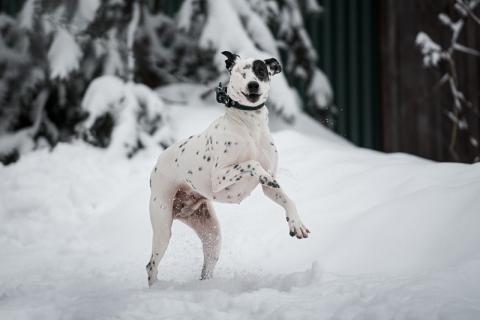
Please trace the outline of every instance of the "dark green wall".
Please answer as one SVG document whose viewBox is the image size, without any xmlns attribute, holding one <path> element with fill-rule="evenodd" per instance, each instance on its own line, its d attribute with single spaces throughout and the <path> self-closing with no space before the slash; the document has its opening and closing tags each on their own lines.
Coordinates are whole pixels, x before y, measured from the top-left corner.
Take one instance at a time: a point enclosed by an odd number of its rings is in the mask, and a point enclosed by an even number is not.
<svg viewBox="0 0 480 320">
<path fill-rule="evenodd" d="M 320 16 L 306 17 L 306 25 L 319 56 L 319 66 L 327 75 L 333 87 L 335 103 L 339 109 L 335 131 L 360 146 L 378 149 L 381 148 L 381 139 L 378 74 L 379 70 L 379 62 L 377 16 L 377 4 L 375 0 L 319 0 L 319 4 L 323 7 L 324 12 Z"/>
<path fill-rule="evenodd" d="M 21 10 L 23 3 L 26 0 L 0 0 L 0 12 L 4 12 L 10 15 L 14 15 L 16 14 Z"/>
</svg>

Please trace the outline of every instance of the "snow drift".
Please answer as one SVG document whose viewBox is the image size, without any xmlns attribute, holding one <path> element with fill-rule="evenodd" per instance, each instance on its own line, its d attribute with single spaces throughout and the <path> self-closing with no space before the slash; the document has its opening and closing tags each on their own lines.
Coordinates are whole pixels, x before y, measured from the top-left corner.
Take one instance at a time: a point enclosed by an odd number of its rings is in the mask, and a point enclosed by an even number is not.
<svg viewBox="0 0 480 320">
<path fill-rule="evenodd" d="M 216 208 L 221 221 L 223 240 L 221 257 L 213 281 L 198 281 L 202 260 L 201 244 L 192 231 L 177 221 L 174 225 L 172 241 L 160 266 L 159 284 L 148 290 L 144 268 L 149 254 L 151 233 L 148 215 L 148 175 L 158 154 L 157 149 L 150 148 L 129 161 L 80 142 L 72 145 L 62 144 L 52 152 L 40 151 L 26 155 L 20 162 L 0 169 L 0 318 L 5 319 L 107 319 L 157 318 L 180 319 L 378 319 L 476 319 L 480 316 L 480 254 L 478 250 L 480 243 L 480 165 L 437 163 L 402 154 L 385 154 L 356 148 L 300 117 L 296 129 L 278 131 L 274 135 L 280 154 L 279 180 L 297 205 L 304 221 L 313 233 L 305 240 L 290 239 L 282 210 L 257 191 L 240 205 L 217 204 Z M 173 128 L 179 138 L 201 131 L 222 111 L 219 107 L 172 107 Z"/>
</svg>

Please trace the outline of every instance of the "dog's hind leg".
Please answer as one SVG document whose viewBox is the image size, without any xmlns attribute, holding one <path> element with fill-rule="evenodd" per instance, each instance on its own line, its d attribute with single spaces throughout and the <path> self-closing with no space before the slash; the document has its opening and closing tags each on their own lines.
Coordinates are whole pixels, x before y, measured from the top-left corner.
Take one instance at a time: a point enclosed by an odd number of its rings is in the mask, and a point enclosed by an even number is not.
<svg viewBox="0 0 480 320">
<path fill-rule="evenodd" d="M 201 280 L 212 278 L 213 272 L 218 260 L 221 246 L 221 235 L 219 223 L 214 210 L 212 203 L 205 199 L 200 207 L 187 217 L 178 218 L 192 228 L 196 233 L 202 242 L 204 257 L 203 267 L 201 273 Z"/>
<path fill-rule="evenodd" d="M 157 182 L 163 185 L 152 185 L 152 192 L 150 198 L 150 217 L 153 231 L 152 244 L 152 252 L 150 260 L 146 267 L 148 278 L 148 283 L 150 287 L 153 284 L 157 278 L 159 263 L 163 256 L 168 246 L 171 235 L 171 229 L 173 217 L 173 199 L 177 189 L 175 185 L 169 184 L 165 181 Z"/>
</svg>

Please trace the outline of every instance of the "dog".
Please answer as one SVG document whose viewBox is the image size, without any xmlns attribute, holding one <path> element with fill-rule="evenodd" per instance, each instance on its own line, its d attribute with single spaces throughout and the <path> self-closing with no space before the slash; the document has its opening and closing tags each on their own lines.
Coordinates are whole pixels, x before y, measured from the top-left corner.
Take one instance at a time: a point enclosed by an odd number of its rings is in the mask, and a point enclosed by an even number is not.
<svg viewBox="0 0 480 320">
<path fill-rule="evenodd" d="M 150 180 L 151 195 L 149 203 L 150 217 L 153 230 L 152 251 L 151 257 L 146 267 L 149 287 L 157 280 L 158 267 L 170 240 L 172 223 L 175 218 L 191 227 L 202 241 L 204 257 L 201 279 L 211 278 L 219 257 L 221 242 L 220 226 L 211 202 L 240 203 L 260 184 L 266 196 L 284 208 L 290 236 L 300 238 L 307 238 L 310 232 L 301 221 L 294 204 L 275 179 L 278 160 L 278 153 L 268 128 L 268 112 L 264 102 L 268 99 L 271 78 L 283 70 L 275 58 L 263 60 L 250 58 L 244 59 L 228 51 L 224 51 L 226 68 L 230 74 L 229 84 L 225 89 L 220 86 L 217 90 L 217 100 L 227 106 L 225 114 L 213 122 L 206 130 L 199 134 L 173 144 L 161 154 L 151 173 Z"/>
</svg>

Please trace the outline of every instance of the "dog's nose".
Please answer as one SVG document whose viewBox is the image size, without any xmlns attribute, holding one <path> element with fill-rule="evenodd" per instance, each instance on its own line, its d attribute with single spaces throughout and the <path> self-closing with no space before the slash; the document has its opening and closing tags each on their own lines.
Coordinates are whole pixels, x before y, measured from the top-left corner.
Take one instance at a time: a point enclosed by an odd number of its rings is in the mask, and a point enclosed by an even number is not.
<svg viewBox="0 0 480 320">
<path fill-rule="evenodd" d="M 249 92 L 254 93 L 258 92 L 259 88 L 259 86 L 258 82 L 254 81 L 252 81 L 247 84 L 247 89 L 248 87 Z"/>
</svg>

